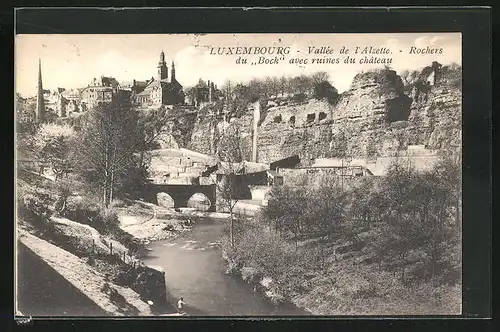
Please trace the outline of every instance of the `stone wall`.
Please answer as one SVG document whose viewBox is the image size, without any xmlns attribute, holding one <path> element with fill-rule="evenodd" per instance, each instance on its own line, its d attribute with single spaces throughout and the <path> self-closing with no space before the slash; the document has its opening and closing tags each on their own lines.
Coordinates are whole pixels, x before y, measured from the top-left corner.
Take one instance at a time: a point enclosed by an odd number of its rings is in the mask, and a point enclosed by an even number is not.
<svg viewBox="0 0 500 332">
<path fill-rule="evenodd" d="M 347 156 L 354 157 L 394 156 L 398 150 L 404 150 L 410 145 L 423 145 L 431 149 L 450 149 L 455 150 L 461 148 L 461 91 L 446 78 L 457 74 L 443 67 L 441 74 L 437 76 L 436 83 L 425 93 L 417 94 L 415 88 L 408 96 L 403 93 L 399 77 L 392 83 L 383 82 L 373 73 L 360 74 L 355 77 L 350 89 L 341 96 L 339 102 L 333 107 L 323 102 L 313 101 L 293 107 L 283 106 L 268 109 L 266 119 L 259 128 L 258 162 L 271 162 L 297 153 L 300 157 L 303 165 L 310 165 L 315 158 L 340 156 L 343 150 Z M 289 120 L 295 115 L 295 126 Z M 320 121 L 319 114 L 324 114 Z"/>
<path fill-rule="evenodd" d="M 416 169 L 421 170 L 429 170 L 438 162 L 439 158 L 438 150 L 430 150 L 420 146 L 409 146 L 407 150 L 399 152 L 398 156 L 387 156 L 367 158 L 354 158 L 350 159 L 332 158 L 322 158 L 316 159 L 313 167 L 351 167 L 358 166 L 371 173 L 371 175 L 380 176 L 385 175 L 389 167 L 393 164 L 397 162 L 404 165 L 410 165 Z"/>
<path fill-rule="evenodd" d="M 361 158 L 382 156 L 386 157 L 395 156 L 398 151 L 404 150 L 410 145 L 423 145 L 430 149 L 442 149 L 459 150 L 461 146 L 461 68 L 442 67 L 437 68 L 433 85 L 418 85 L 404 86 L 400 77 L 393 70 L 384 70 L 362 73 L 355 76 L 349 90 L 343 93 L 335 105 L 312 99 L 299 103 L 290 100 L 276 104 L 261 111 L 261 120 L 258 129 L 258 150 L 257 161 L 267 163 L 297 154 L 300 156 L 302 166 L 310 166 L 316 158 L 326 158 L 339 157 L 343 154 L 353 158 Z M 217 135 L 217 126 L 221 121 L 214 118 L 204 117 L 200 114 L 194 127 L 189 146 L 193 150 L 208 154 L 213 153 Z M 240 126 L 243 135 L 241 147 L 251 151 L 245 151 L 244 155 L 247 160 L 251 158 L 252 122 L 253 113 L 249 111 L 242 118 L 232 119 L 232 123 Z"/>
<path fill-rule="evenodd" d="M 341 186 L 342 182 L 346 183 L 352 180 L 364 176 L 363 171 L 358 168 L 337 168 L 329 167 L 327 168 L 308 168 L 286 169 L 280 169 L 279 174 L 283 176 L 283 185 L 293 187 L 300 186 L 319 187 L 323 185 L 330 185 L 337 184 Z"/>
<path fill-rule="evenodd" d="M 165 272 L 161 268 L 157 267 L 142 266 L 139 267 L 138 276 L 135 282 L 131 287 L 140 295 L 142 300 L 146 302 L 150 300 L 153 301 L 154 305 L 162 307 L 168 304 L 166 284 L 165 281 Z"/>
</svg>

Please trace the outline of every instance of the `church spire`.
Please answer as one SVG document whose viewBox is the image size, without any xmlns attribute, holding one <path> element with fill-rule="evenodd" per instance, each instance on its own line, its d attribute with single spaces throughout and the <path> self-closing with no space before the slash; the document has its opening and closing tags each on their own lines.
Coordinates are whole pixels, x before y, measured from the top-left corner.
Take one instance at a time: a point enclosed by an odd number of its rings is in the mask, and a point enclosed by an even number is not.
<svg viewBox="0 0 500 332">
<path fill-rule="evenodd" d="M 39 59 L 38 83 L 37 105 L 36 114 L 36 121 L 39 122 L 43 122 L 45 119 L 45 110 L 44 97 L 42 79 L 41 59 Z"/>
<path fill-rule="evenodd" d="M 174 61 L 172 61 L 171 68 L 171 80 L 172 82 L 175 81 L 176 77 L 175 79 L 175 66 Z"/>
</svg>

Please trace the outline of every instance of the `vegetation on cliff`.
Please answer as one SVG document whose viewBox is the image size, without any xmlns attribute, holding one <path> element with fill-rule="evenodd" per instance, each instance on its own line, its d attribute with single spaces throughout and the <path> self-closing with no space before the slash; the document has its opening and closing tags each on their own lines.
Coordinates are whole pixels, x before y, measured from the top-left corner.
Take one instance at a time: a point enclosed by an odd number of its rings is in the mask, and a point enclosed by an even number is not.
<svg viewBox="0 0 500 332">
<path fill-rule="evenodd" d="M 189 148 L 202 153 L 213 153 L 216 133 L 213 129 L 224 121 L 238 123 L 247 137 L 253 134 L 252 110 L 247 107 L 249 102 L 259 100 L 261 105 L 258 126 L 258 155 L 260 161 L 270 162 L 296 154 L 306 163 L 315 158 L 331 158 L 337 155 L 336 147 L 339 132 L 344 131 L 348 142 L 345 153 L 350 157 L 357 158 L 380 156 L 391 156 L 410 145 L 423 145 L 432 150 L 437 149 L 459 148 L 461 136 L 461 67 L 457 65 L 441 66 L 435 63 L 420 70 L 396 72 L 388 67 L 359 73 L 354 78 L 350 89 L 339 95 L 334 88 L 328 88 L 333 102 L 328 102 L 329 97 L 321 97 L 322 85 L 298 84 L 302 81 L 314 82 L 314 78 L 290 80 L 291 92 L 282 95 L 279 88 L 279 80 L 256 80 L 234 89 L 235 97 L 232 104 L 238 104 L 237 111 L 232 112 L 234 107 L 227 108 L 224 101 L 202 107 L 192 131 L 188 134 Z M 403 142 L 395 137 L 404 137 Z M 223 110 L 228 111 L 222 117 Z"/>
</svg>

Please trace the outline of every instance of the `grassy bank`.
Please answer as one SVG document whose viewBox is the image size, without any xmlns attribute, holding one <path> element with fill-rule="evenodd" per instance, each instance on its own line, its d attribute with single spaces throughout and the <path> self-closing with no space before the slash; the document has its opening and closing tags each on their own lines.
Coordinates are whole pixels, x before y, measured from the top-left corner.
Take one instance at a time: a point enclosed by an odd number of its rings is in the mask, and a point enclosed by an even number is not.
<svg viewBox="0 0 500 332">
<path fill-rule="evenodd" d="M 74 312 L 79 309 L 78 315 L 84 314 L 85 310 L 89 310 L 89 303 L 99 306 L 105 314 L 118 316 L 133 315 L 147 316 L 152 314 L 150 306 L 140 298 L 139 294 L 131 289 L 109 279 L 108 275 L 103 273 L 100 268 L 87 263 L 75 255 L 55 245 L 41 239 L 26 232 L 21 232 L 19 238 L 22 244 L 31 249 L 38 262 L 43 262 L 46 268 L 39 273 L 52 270 L 54 275 L 59 278 L 60 291 L 70 286 L 88 298 L 87 304 L 72 303 L 66 303 L 70 308 L 61 308 L 61 298 L 51 301 L 45 297 L 46 305 L 50 307 L 45 310 L 45 314 L 54 315 L 62 315 L 66 312 Z M 31 300 L 32 295 L 24 293 L 24 303 L 19 303 L 22 305 Z M 39 278 L 46 278 L 45 274 Z M 26 279 L 27 275 L 20 279 Z M 36 314 L 34 311 L 28 314 Z"/>
<path fill-rule="evenodd" d="M 273 189 L 269 204 L 253 222 L 240 221 L 234 229 L 235 245 L 231 246 L 227 230 L 224 235 L 222 246 L 228 272 L 237 274 L 249 282 L 256 283 L 274 302 L 289 301 L 317 315 L 406 315 L 461 314 L 461 257 L 459 204 L 460 190 L 459 169 L 444 159 L 433 171 L 418 173 L 407 167 L 393 167 L 386 178 L 362 180 L 345 189 L 332 182 L 320 188 L 297 188 L 277 187 Z"/>
<path fill-rule="evenodd" d="M 100 289 L 102 293 L 118 300 L 126 294 L 136 294 L 143 306 L 153 311 L 139 311 L 144 314 L 172 312 L 174 308 L 169 302 L 168 296 L 162 296 L 166 293 L 165 282 L 160 271 L 153 271 L 142 264 L 138 258 L 144 244 L 132 235 L 121 229 L 118 214 L 118 207 L 114 204 L 105 208 L 81 192 L 77 193 L 67 189 L 66 184 L 49 181 L 38 181 L 20 176 L 17 181 L 18 199 L 18 229 L 38 241 L 37 253 L 52 249 L 67 253 L 59 257 L 69 256 L 72 264 L 58 259 L 56 254 L 51 266 L 57 271 L 60 266 L 66 272 L 73 270 L 77 275 L 82 269 L 81 264 L 105 281 Z M 133 309 L 121 313 L 124 314 L 138 314 Z M 153 299 L 153 306 L 146 304 Z M 115 291 L 124 290 L 121 295 Z M 86 278 L 91 284 L 93 279 Z"/>
</svg>

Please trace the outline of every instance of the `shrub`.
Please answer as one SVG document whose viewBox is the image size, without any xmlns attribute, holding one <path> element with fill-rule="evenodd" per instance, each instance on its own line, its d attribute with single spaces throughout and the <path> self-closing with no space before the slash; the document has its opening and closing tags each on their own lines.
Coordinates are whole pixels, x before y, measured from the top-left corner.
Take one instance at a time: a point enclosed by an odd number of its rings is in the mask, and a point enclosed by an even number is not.
<svg viewBox="0 0 500 332">
<path fill-rule="evenodd" d="M 223 257 L 227 264 L 227 272 L 241 274 L 242 278 L 250 282 L 255 282 L 262 277 L 273 279 L 272 289 L 270 289 L 275 296 L 285 296 L 295 291 L 297 287 L 303 283 L 305 277 L 304 270 L 315 270 L 315 266 L 318 262 L 315 256 L 316 254 L 301 249 L 297 250 L 295 246 L 286 241 L 277 233 L 267 226 L 262 224 L 245 224 L 243 228 L 240 224 L 240 228 L 244 229 L 237 234 L 234 247 L 230 246 L 228 235 L 224 232 L 222 243 Z"/>
<path fill-rule="evenodd" d="M 323 81 L 314 85 L 314 98 L 319 99 L 321 99 L 326 98 L 329 103 L 332 104 L 336 104 L 339 98 L 339 94 L 336 88 L 331 85 L 328 81 Z"/>
<path fill-rule="evenodd" d="M 460 78 L 456 79 L 455 79 L 450 82 L 450 85 L 455 88 L 460 90 L 461 92 L 462 90 L 462 79 Z"/>
<path fill-rule="evenodd" d="M 110 204 L 109 207 L 112 208 L 118 208 L 125 207 L 126 205 L 126 203 L 122 200 L 118 199 L 114 199 Z"/>
<path fill-rule="evenodd" d="M 64 217 L 82 223 L 86 224 L 94 228 L 103 234 L 114 232 L 118 228 L 119 222 L 118 216 L 115 209 L 111 207 L 106 208 L 99 202 L 97 200 L 86 197 L 78 197 L 69 201 L 64 212 Z"/>
<path fill-rule="evenodd" d="M 19 186 L 17 193 L 17 207 L 19 215 L 25 217 L 30 217 L 30 219 L 34 217 L 37 219 L 44 218 L 48 217 L 52 212 L 50 208 L 56 198 L 47 190 L 43 188 L 33 188 L 26 186 Z"/>
<path fill-rule="evenodd" d="M 308 202 L 307 197 L 307 190 L 302 187 L 296 188 L 276 186 L 269 192 L 269 201 L 268 206 L 263 209 L 263 214 L 267 222 L 271 224 L 273 228 L 287 236 L 292 235 L 295 240 L 298 240 L 299 236 L 303 235 L 306 230 L 305 227 L 307 220 L 307 206 Z"/>
<path fill-rule="evenodd" d="M 101 223 L 103 224 L 106 231 L 112 231 L 118 228 L 120 222 L 119 221 L 118 216 L 116 210 L 110 207 L 106 208 L 101 208 L 100 213 L 99 215 L 101 219 Z"/>
<path fill-rule="evenodd" d="M 261 276 L 261 274 L 255 268 L 251 267 L 243 267 L 240 271 L 243 280 L 248 282 L 251 283 L 256 282 Z"/>
<path fill-rule="evenodd" d="M 293 95 L 292 100 L 295 102 L 303 102 L 307 99 L 307 95 L 303 93 L 300 93 Z"/>
</svg>

